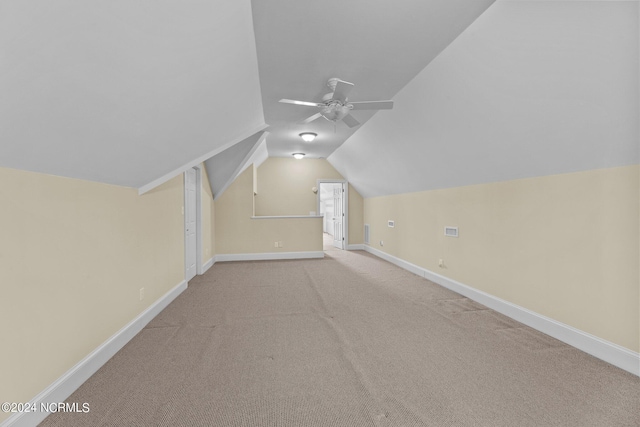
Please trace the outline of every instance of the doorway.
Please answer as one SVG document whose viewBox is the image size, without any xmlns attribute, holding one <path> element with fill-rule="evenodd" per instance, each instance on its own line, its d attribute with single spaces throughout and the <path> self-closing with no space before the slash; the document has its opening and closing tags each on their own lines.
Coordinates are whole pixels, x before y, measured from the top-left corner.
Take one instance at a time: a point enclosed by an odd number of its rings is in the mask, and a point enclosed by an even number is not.
<svg viewBox="0 0 640 427">
<path fill-rule="evenodd" d="M 347 238 L 348 219 L 347 212 L 347 183 L 343 180 L 318 180 L 318 213 L 323 216 L 323 224 L 324 248 L 333 247 L 339 249 L 346 249 L 348 243 Z"/>
</svg>

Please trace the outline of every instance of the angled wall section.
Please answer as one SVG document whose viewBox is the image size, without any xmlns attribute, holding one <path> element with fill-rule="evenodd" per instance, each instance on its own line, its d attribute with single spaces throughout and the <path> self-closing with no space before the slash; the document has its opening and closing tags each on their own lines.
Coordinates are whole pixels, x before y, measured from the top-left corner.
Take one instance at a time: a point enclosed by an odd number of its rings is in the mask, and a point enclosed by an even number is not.
<svg viewBox="0 0 640 427">
<path fill-rule="evenodd" d="M 0 126 L 0 166 L 137 188 L 144 192 L 176 176 L 226 147 L 264 128 L 264 122 L 250 0 L 233 0 L 142 3 L 118 1 L 92 4 L 76 0 L 62 0 L 54 2 L 16 2 L 3 5 L 3 24 L 0 30 L 0 48 L 4 56 L 0 69 L 3 96 L 0 100 L 0 114 L 9 126 Z"/>
<path fill-rule="evenodd" d="M 209 159 L 204 162 L 208 175 L 210 186 L 214 194 L 214 198 L 218 198 L 231 183 L 236 179 L 239 174 L 252 164 L 250 161 L 254 154 L 260 147 L 265 145 L 265 141 L 266 134 L 263 132 L 259 132 L 230 147 Z"/>
<path fill-rule="evenodd" d="M 608 1 L 502 1 L 495 3 L 396 96 L 394 109 L 375 116 L 328 158 L 329 162 L 366 197 L 454 187 L 546 175 L 638 164 L 640 129 L 638 2 Z"/>
</svg>

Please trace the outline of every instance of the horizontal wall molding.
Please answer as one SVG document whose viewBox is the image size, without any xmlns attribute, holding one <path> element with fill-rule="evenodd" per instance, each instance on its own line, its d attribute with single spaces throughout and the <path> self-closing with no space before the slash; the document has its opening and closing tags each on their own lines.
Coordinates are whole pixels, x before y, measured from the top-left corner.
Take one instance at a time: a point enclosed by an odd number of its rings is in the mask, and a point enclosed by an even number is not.
<svg viewBox="0 0 640 427">
<path fill-rule="evenodd" d="M 363 244 L 350 244 L 347 246 L 347 250 L 365 250 L 365 245 Z"/>
<path fill-rule="evenodd" d="M 264 253 L 229 254 L 219 254 L 215 256 L 215 262 L 240 261 L 271 260 L 303 259 L 318 258 L 324 258 L 324 251 L 302 251 L 300 252 L 286 252 Z"/>
<path fill-rule="evenodd" d="M 54 403 L 63 402 L 126 344 L 134 337 L 156 316 L 187 288 L 187 282 L 183 280 L 177 285 L 93 351 L 31 400 L 28 404 L 35 405 L 40 410 L 40 403 Z M 50 413 L 39 412 L 29 412 L 17 413 L 5 420 L 0 427 L 20 427 L 35 426 L 47 417 Z"/>
<path fill-rule="evenodd" d="M 502 314 L 559 340 L 604 361 L 640 377 L 640 353 L 635 352 L 540 314 L 441 275 L 366 245 L 366 251 L 415 274 L 424 277 L 429 280 L 488 307 Z"/>
</svg>

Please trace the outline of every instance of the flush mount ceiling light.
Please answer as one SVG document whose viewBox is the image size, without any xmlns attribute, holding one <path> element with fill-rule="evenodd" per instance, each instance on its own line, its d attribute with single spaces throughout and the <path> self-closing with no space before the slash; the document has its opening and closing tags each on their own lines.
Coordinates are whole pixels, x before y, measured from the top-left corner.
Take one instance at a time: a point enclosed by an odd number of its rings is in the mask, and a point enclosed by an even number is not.
<svg viewBox="0 0 640 427">
<path fill-rule="evenodd" d="M 294 153 L 293 156 L 294 158 L 300 160 L 298 159 L 303 159 L 305 155 L 304 153 Z"/>
<path fill-rule="evenodd" d="M 305 133 L 300 133 L 299 136 L 306 142 L 312 142 L 317 136 L 317 134 L 316 133 L 308 132 L 303 132 Z"/>
</svg>

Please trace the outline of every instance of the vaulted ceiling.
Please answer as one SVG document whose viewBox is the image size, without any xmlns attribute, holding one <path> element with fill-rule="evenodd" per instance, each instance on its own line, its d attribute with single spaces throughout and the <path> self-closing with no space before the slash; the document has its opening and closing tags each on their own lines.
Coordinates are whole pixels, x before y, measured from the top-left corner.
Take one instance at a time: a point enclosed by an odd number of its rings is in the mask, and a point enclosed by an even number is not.
<svg viewBox="0 0 640 427">
<path fill-rule="evenodd" d="M 2 2 L 0 20 L 0 166 L 133 187 L 143 192 L 203 161 L 218 193 L 245 166 L 268 156 L 287 156 L 302 151 L 310 157 L 326 157 L 365 197 L 633 163 L 638 163 L 638 2 L 545 1 L 531 0 L 437 0 L 384 2 L 367 0 L 308 2 L 288 0 L 238 0 L 146 2 L 119 0 L 98 3 L 76 0 Z M 299 122 L 316 112 L 315 108 L 278 103 L 281 98 L 320 101 L 332 76 L 355 83 L 350 101 L 394 99 L 394 110 L 352 112 L 361 125 L 354 128 L 320 119 L 303 126 Z M 298 133 L 314 131 L 319 137 L 311 144 L 301 142 Z"/>
<path fill-rule="evenodd" d="M 637 164 L 640 158 L 640 35 L 638 2 L 600 1 L 497 1 L 394 97 L 396 105 L 393 110 L 377 114 L 327 159 L 365 197 L 430 190 Z"/>
<path fill-rule="evenodd" d="M 265 128 L 251 12 L 250 1 L 210 1 L 188 0 L 162 2 L 118 0 L 98 2 L 80 0 L 26 1 L 1 2 L 0 11 L 0 166 L 144 189 L 150 188 Z"/>
<path fill-rule="evenodd" d="M 252 5 L 262 97 L 266 122 L 270 125 L 267 143 L 270 156 L 284 157 L 301 151 L 312 157 L 327 157 L 348 138 L 358 131 L 359 127 L 350 128 L 341 121 L 334 123 L 321 118 L 307 124 L 300 124 L 301 121 L 318 112 L 318 108 L 278 103 L 283 98 L 316 102 L 321 101 L 323 95 L 332 92 L 327 86 L 328 79 L 335 77 L 355 84 L 348 98 L 353 101 L 389 100 L 438 55 L 496 0 L 431 0 L 415 1 L 327 0 L 323 1 L 253 0 Z M 375 114 L 384 115 L 388 111 L 354 111 L 350 114 L 363 124 Z M 311 144 L 304 144 L 298 134 L 306 131 L 317 133 L 319 137 Z"/>
</svg>

